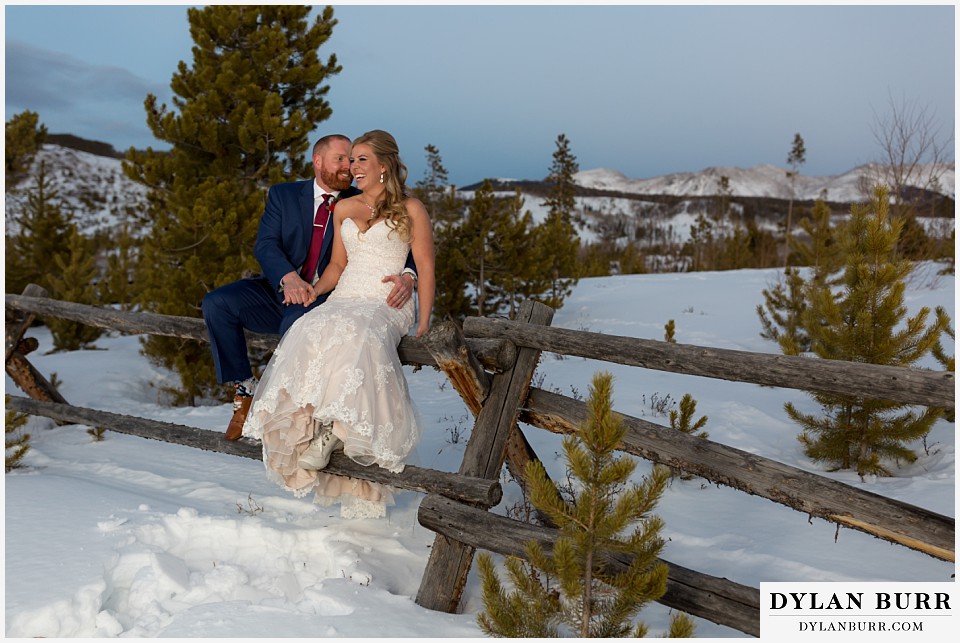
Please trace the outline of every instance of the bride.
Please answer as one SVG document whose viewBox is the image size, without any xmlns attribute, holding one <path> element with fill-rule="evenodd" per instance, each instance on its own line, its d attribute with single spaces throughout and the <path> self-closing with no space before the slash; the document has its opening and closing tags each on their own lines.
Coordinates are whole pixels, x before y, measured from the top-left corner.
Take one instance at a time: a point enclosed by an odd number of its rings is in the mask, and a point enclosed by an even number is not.
<svg viewBox="0 0 960 643">
<path fill-rule="evenodd" d="M 326 506 L 340 501 L 342 517 L 383 517 L 393 497 L 386 486 L 322 472 L 334 450 L 340 449 L 354 461 L 399 472 L 418 441 L 422 427 L 410 398 L 396 347 L 415 321 L 414 304 L 409 300 L 398 309 L 385 303 L 392 284 L 383 278 L 400 274 L 411 250 L 417 268 L 419 313 L 416 335 L 419 339 L 428 330 L 435 294 L 434 249 L 431 223 L 423 203 L 407 195 L 406 174 L 395 139 L 388 132 L 373 130 L 353 141 L 349 167 L 362 194 L 338 201 L 333 211 L 334 233 L 331 262 L 313 287 L 318 295 L 333 291 L 325 303 L 304 315 L 284 334 L 260 381 L 244 429 L 244 435 L 261 440 L 267 476 L 299 497 L 315 492 L 315 501 Z"/>
</svg>

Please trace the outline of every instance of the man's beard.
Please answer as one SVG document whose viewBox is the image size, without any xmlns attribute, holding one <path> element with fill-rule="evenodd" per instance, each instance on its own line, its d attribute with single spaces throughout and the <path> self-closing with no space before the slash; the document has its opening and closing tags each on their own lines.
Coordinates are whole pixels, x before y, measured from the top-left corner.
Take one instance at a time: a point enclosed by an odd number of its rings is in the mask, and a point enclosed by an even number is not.
<svg viewBox="0 0 960 643">
<path fill-rule="evenodd" d="M 329 172 L 322 168 L 320 169 L 320 179 L 322 183 L 333 190 L 341 191 L 349 188 L 352 182 L 352 176 L 348 171 L 344 172 Z"/>
</svg>

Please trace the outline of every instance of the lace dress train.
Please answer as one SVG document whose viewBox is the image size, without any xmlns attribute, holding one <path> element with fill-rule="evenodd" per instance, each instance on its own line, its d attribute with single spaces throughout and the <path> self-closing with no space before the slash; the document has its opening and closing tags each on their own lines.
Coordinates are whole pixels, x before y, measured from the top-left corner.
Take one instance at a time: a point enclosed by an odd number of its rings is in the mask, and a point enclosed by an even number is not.
<svg viewBox="0 0 960 643">
<path fill-rule="evenodd" d="M 315 492 L 315 501 L 323 506 L 340 502 L 342 517 L 382 517 L 393 500 L 390 489 L 383 485 L 298 467 L 297 461 L 314 437 L 315 421 L 333 424 L 333 433 L 343 442 L 343 453 L 361 465 L 377 465 L 393 472 L 400 472 L 420 437 L 420 422 L 411 400 L 396 348 L 414 321 L 412 301 L 399 310 L 388 306 L 385 299 L 393 284 L 382 282 L 382 276 L 401 272 L 409 249 L 382 221 L 363 234 L 349 218 L 340 230 L 348 253 L 348 263 L 337 287 L 325 303 L 297 320 L 281 340 L 262 377 L 244 428 L 244 435 L 261 440 L 267 477 L 300 497 Z"/>
</svg>

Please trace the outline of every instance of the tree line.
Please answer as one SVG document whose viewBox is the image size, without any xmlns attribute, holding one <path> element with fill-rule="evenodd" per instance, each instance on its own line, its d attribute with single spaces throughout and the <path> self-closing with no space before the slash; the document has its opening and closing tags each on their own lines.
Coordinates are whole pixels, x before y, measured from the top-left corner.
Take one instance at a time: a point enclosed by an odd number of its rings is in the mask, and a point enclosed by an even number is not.
<svg viewBox="0 0 960 643">
<path fill-rule="evenodd" d="M 877 297 L 901 285 L 917 260 L 943 259 L 944 270 L 953 272 L 953 240 L 933 243 L 917 220 L 934 192 L 912 193 L 906 186 L 917 184 L 917 156 L 893 156 L 893 150 L 910 149 L 911 133 L 923 143 L 916 154 L 939 153 L 925 112 L 896 104 L 891 128 L 902 137 L 879 136 L 896 168 L 871 180 L 889 190 L 884 197 L 872 196 L 865 207 L 873 222 L 853 241 L 851 229 L 821 198 L 793 225 L 793 192 L 780 235 L 759 224 L 755 212 L 733 198 L 728 177 L 719 177 L 716 195 L 705 201 L 686 240 L 642 222 L 629 230 L 622 219 L 591 213 L 598 239 L 585 245 L 577 235 L 587 214 L 573 178 L 579 169 L 569 138 L 560 133 L 547 173 L 543 221 L 535 221 L 520 190 L 505 196 L 487 179 L 468 197 L 451 185 L 438 147 L 426 145 L 427 171 L 411 189 L 430 211 L 435 230 L 438 287 L 435 311 L 436 318 L 460 320 L 469 315 L 513 317 L 521 300 L 533 298 L 559 309 L 579 278 L 660 270 L 712 270 L 785 266 L 779 281 L 764 292 L 765 305 L 758 310 L 764 335 L 791 354 L 814 353 L 826 358 L 909 365 L 932 350 L 944 353 L 938 337 L 952 331 L 945 313 L 937 310 L 932 327 L 916 317 L 906 320 L 895 298 L 882 303 L 889 312 L 872 321 L 886 341 L 913 347 L 910 360 L 896 350 L 857 353 L 857 342 L 881 343 L 878 337 L 849 336 L 843 349 L 818 335 L 860 325 L 853 313 L 863 297 Z M 268 186 L 274 183 L 313 176 L 305 156 L 312 130 L 331 115 L 328 80 L 343 71 L 334 54 L 323 59 L 317 54 L 337 23 L 329 6 L 309 22 L 309 6 L 214 6 L 186 9 L 195 44 L 192 65 L 181 64 L 171 80 L 176 105 L 172 109 L 149 94 L 144 103 L 147 123 L 156 138 L 169 144 L 170 151 L 128 149 L 123 166 L 126 175 L 149 189 L 148 204 L 110 234 L 82 235 L 71 210 L 53 188 L 43 163 L 34 174 L 23 209 L 14 216 L 19 232 L 6 238 L 7 292 L 21 292 L 26 283 L 38 283 L 60 299 L 199 318 L 201 298 L 214 287 L 258 271 L 252 249 Z M 200 397 L 222 398 L 207 347 L 178 338 L 144 337 L 143 352 L 155 363 L 178 373 L 180 385 L 169 390 L 175 403 L 194 404 Z M 6 182 L 8 190 L 22 183 L 48 134 L 36 112 L 17 113 L 6 124 Z M 103 331 L 66 320 L 48 320 L 57 351 L 91 347 Z M 857 437 L 837 462 L 865 472 L 879 470 L 873 456 L 910 457 L 896 449 L 871 448 Z M 793 187 L 807 150 L 798 132 L 787 158 L 787 177 Z M 853 278 L 868 256 L 887 283 Z M 879 243 L 881 231 L 889 252 L 866 254 L 860 243 Z M 859 416 L 848 401 L 822 400 L 829 414 L 839 402 L 849 417 Z M 921 339 L 899 335 L 900 323 L 922 328 Z M 801 426 L 814 427 L 813 420 L 786 409 Z M 926 417 L 903 420 L 912 426 L 930 426 Z M 804 443 L 815 454 L 813 428 Z M 653 209 L 635 220 L 656 221 Z M 265 364 L 268 354 L 254 355 L 254 364 Z M 916 436 L 921 429 L 913 428 L 897 435 Z M 940 177 L 930 175 L 927 182 L 935 188 Z M 863 219 L 856 207 L 848 221 Z"/>
</svg>

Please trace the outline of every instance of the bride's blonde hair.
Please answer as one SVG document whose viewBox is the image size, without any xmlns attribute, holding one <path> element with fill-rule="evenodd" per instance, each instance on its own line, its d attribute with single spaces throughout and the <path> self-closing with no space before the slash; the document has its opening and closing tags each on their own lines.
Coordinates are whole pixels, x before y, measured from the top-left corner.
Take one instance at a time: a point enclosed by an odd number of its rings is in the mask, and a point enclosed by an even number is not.
<svg viewBox="0 0 960 643">
<path fill-rule="evenodd" d="M 385 189 L 384 199 L 375 204 L 375 217 L 385 219 L 387 225 L 393 230 L 397 231 L 403 241 L 409 241 L 411 234 L 411 222 L 404 203 L 409 196 L 406 184 L 407 168 L 400 158 L 398 146 L 393 136 L 384 130 L 373 130 L 365 133 L 353 141 L 353 145 L 365 144 L 371 147 L 379 163 L 386 167 L 381 179 Z"/>
</svg>

